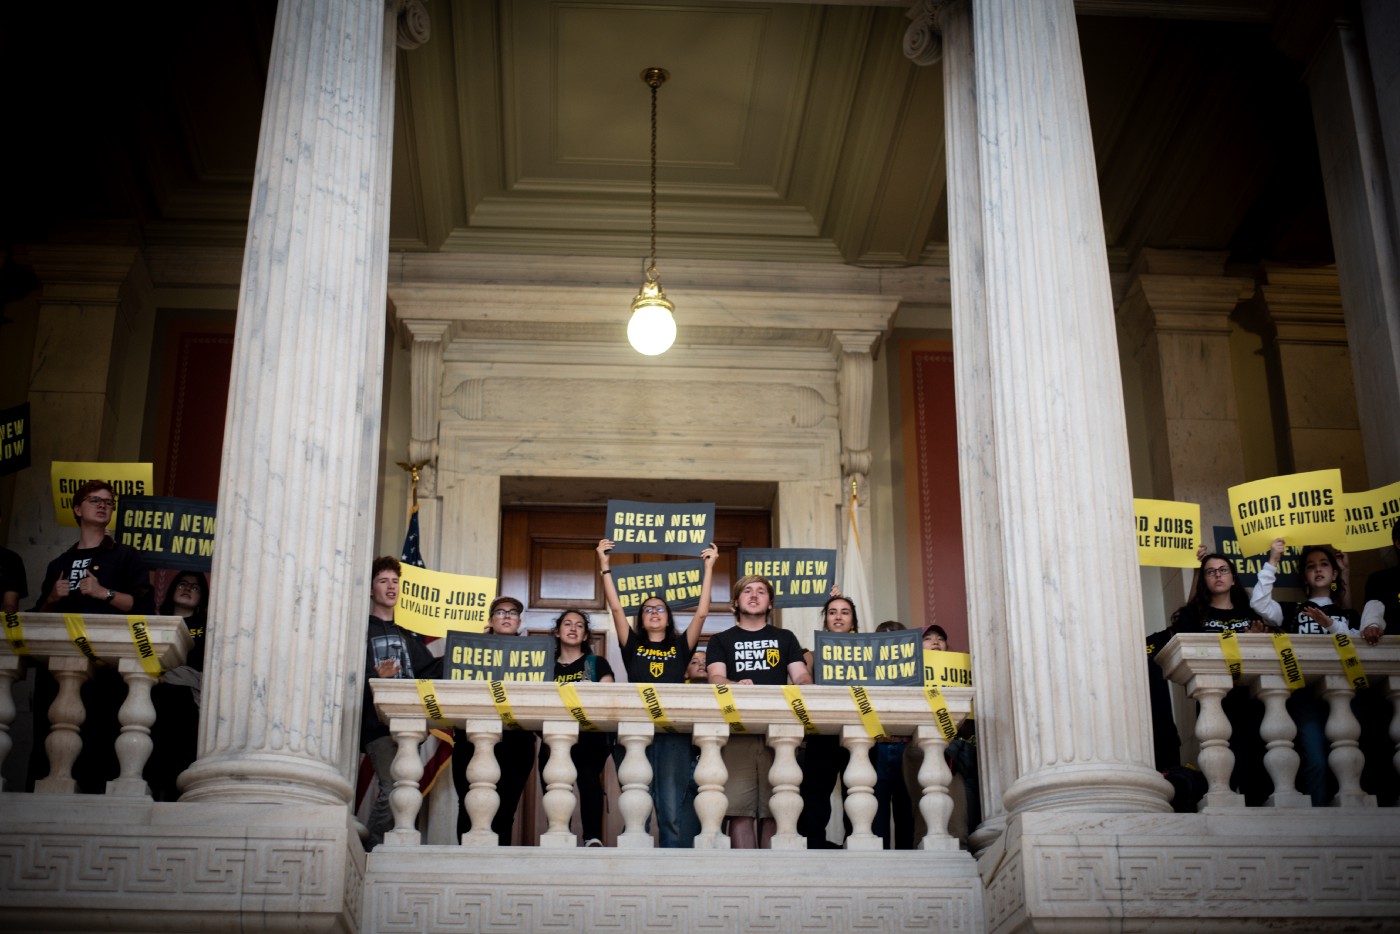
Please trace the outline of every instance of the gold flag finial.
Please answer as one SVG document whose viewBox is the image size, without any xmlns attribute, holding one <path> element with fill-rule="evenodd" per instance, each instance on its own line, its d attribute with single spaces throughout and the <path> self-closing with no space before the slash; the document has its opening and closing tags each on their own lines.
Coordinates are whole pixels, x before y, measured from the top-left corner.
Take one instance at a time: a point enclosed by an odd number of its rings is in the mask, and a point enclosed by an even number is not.
<svg viewBox="0 0 1400 934">
<path fill-rule="evenodd" d="M 411 486 L 412 502 L 415 508 L 418 502 L 417 489 L 421 475 L 421 469 L 425 466 L 427 462 L 408 463 L 409 462 L 397 462 L 397 466 L 406 471 L 409 471 L 411 476 Z"/>
</svg>

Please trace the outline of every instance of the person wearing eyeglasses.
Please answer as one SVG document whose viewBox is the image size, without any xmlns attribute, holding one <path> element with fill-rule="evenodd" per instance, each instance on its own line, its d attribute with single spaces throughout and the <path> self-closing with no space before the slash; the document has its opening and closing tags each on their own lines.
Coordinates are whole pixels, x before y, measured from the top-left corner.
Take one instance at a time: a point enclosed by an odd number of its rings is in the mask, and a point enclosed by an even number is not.
<svg viewBox="0 0 1400 934">
<path fill-rule="evenodd" d="M 514 822 L 520 799 L 536 760 L 536 735 L 531 731 L 506 729 L 494 749 L 501 774 L 497 784 L 499 806 L 491 824 L 501 846 L 509 846 L 512 841 Z M 463 798 L 470 785 L 465 774 L 474 754 L 474 745 L 460 729 L 454 732 L 454 745 L 452 761 L 454 781 L 458 796 L 458 838 L 471 830 L 470 816 L 466 812 Z M 490 603 L 486 632 L 498 635 L 517 636 L 522 634 L 523 604 L 514 597 L 499 596 Z"/>
<path fill-rule="evenodd" d="M 151 727 L 153 749 L 144 771 L 144 776 L 156 801 L 173 801 L 179 798 L 178 777 L 197 757 L 197 738 L 208 602 L 208 583 L 205 574 L 195 571 L 180 571 L 172 581 L 159 608 L 159 615 L 182 617 L 193 640 L 193 645 L 184 664 L 164 673 L 159 683 L 153 686 L 151 696 L 157 719 Z"/>
<path fill-rule="evenodd" d="M 112 486 L 104 480 L 88 480 L 73 493 L 72 509 L 79 528 L 78 541 L 48 564 L 34 611 L 89 615 L 113 614 L 148 615 L 154 612 L 154 597 L 147 570 L 137 549 L 117 543 L 106 532 L 117 502 Z M 104 794 L 107 780 L 115 779 L 121 771 L 114 747 L 121 728 L 116 714 L 127 695 L 126 685 L 113 665 L 94 666 L 93 677 L 81 687 L 86 718 L 80 730 L 83 746 L 71 772 L 82 793 Z M 57 695 L 57 683 L 45 668 L 36 677 L 33 709 L 35 736 L 40 738 L 48 733 L 47 711 Z M 36 742 L 31 756 L 30 781 L 46 776 L 49 765 L 43 741 Z"/>
<path fill-rule="evenodd" d="M 106 532 L 115 508 L 115 495 L 110 484 L 101 480 L 88 480 L 74 493 L 72 508 L 79 527 L 79 540 L 66 551 L 49 563 L 40 593 L 40 603 L 33 609 L 45 612 L 95 614 L 151 614 L 154 610 L 153 592 L 145 566 L 137 549 L 116 543 Z"/>
<path fill-rule="evenodd" d="M 599 571 L 629 680 L 638 683 L 684 684 L 687 670 L 710 610 L 713 570 L 718 551 L 713 542 L 702 551 L 703 574 L 699 602 L 684 633 L 678 633 L 670 605 L 657 595 L 646 598 L 639 609 L 635 626 L 630 624 L 621 604 L 610 567 L 610 555 L 614 542 L 603 538 L 597 546 Z M 661 848 L 691 848 L 698 825 L 694 818 L 693 799 L 689 793 L 692 772 L 691 739 L 687 734 L 657 732 L 646 752 L 653 769 L 651 791 L 658 819 L 658 841 Z"/>
</svg>

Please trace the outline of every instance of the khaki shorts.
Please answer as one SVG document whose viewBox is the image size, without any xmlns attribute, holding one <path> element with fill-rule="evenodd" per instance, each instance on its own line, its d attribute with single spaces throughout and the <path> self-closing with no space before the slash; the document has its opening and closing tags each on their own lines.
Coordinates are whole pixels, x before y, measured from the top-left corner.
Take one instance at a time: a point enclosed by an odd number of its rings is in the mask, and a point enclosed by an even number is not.
<svg viewBox="0 0 1400 934">
<path fill-rule="evenodd" d="M 769 775 L 773 762 L 773 752 L 760 735 L 732 735 L 722 749 L 723 759 L 729 775 L 724 789 L 728 799 L 726 816 L 767 818 L 773 816 L 769 806 L 772 790 Z"/>
</svg>

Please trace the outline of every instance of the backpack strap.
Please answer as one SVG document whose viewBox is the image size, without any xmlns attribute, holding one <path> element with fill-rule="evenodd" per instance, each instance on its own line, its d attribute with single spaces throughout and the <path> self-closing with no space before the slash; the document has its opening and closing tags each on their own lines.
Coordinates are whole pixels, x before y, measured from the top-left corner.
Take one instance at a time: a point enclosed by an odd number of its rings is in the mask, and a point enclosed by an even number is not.
<svg viewBox="0 0 1400 934">
<path fill-rule="evenodd" d="M 594 683 L 598 680 L 597 669 L 597 656 L 590 654 L 585 655 L 585 668 L 587 680 Z"/>
</svg>

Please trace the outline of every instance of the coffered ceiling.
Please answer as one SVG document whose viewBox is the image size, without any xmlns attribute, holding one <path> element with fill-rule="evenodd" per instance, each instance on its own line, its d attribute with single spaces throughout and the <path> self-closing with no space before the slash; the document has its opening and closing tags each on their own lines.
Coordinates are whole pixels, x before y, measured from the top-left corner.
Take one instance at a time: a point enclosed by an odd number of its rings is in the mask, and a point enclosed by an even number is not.
<svg viewBox="0 0 1400 934">
<path fill-rule="evenodd" d="M 905 6 L 843 3 L 520 0 L 427 0 L 433 35 L 426 46 L 399 56 L 391 228 L 393 250 L 642 258 L 647 248 L 649 91 L 638 75 L 655 64 L 672 75 L 659 92 L 659 246 L 663 258 L 788 259 L 869 265 L 910 265 L 942 256 L 947 240 L 941 70 L 914 66 L 902 56 Z M 178 19 L 147 7 L 99 8 L 64 25 L 65 43 L 30 42 L 49 23 L 35 5 L 10 4 L 1 17 L 8 86 L 21 97 L 9 117 L 12 131 L 6 183 L 12 202 L 0 232 L 4 245 L 56 236 L 71 222 L 98 220 L 130 228 L 146 243 L 241 245 L 247 215 L 262 95 L 275 13 L 273 0 L 183 5 Z M 1243 261 L 1271 258 L 1326 262 L 1331 254 L 1303 73 L 1336 5 L 1265 0 L 1180 3 L 1081 1 L 1080 30 L 1108 240 L 1124 256 L 1145 245 L 1227 251 Z"/>
</svg>

